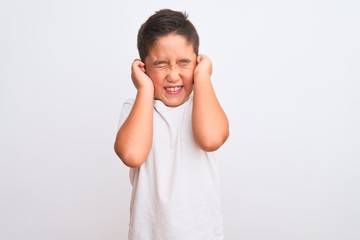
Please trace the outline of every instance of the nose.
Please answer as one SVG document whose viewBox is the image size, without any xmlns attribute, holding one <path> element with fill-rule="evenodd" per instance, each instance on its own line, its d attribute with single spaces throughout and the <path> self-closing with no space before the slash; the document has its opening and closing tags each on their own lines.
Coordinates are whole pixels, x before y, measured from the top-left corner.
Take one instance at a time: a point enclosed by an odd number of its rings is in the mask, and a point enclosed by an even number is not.
<svg viewBox="0 0 360 240">
<path fill-rule="evenodd" d="M 176 82 L 180 80 L 180 75 L 177 67 L 176 66 L 172 66 L 172 67 L 168 69 L 167 80 L 168 82 L 172 82 L 172 83 Z"/>
</svg>

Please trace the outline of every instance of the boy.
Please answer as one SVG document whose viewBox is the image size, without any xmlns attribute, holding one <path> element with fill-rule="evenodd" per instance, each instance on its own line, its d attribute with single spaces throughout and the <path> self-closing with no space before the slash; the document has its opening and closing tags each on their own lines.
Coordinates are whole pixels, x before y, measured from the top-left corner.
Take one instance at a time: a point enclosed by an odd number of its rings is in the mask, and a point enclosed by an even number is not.
<svg viewBox="0 0 360 240">
<path fill-rule="evenodd" d="M 164 9 L 155 13 L 142 25 L 138 33 L 138 47 L 140 58 L 131 63 L 132 80 L 137 90 L 136 99 L 125 102 L 120 119 L 121 126 L 117 134 L 114 147 L 117 154 L 124 164 L 130 167 L 130 180 L 133 187 L 130 210 L 129 240 L 223 240 L 223 231 L 218 170 L 216 161 L 212 152 L 218 149 L 228 138 L 229 128 L 227 117 L 217 99 L 211 83 L 212 63 L 207 56 L 198 54 L 199 38 L 195 28 L 187 18 L 187 15 L 180 12 Z"/>
</svg>

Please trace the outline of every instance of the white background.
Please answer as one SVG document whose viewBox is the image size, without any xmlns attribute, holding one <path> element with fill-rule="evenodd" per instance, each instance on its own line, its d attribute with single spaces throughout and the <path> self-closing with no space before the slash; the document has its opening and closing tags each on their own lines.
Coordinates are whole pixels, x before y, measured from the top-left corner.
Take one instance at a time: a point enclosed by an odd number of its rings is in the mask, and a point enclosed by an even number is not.
<svg viewBox="0 0 360 240">
<path fill-rule="evenodd" d="M 136 34 L 141 24 L 159 8 L 170 8 L 188 12 L 190 19 L 197 28 L 201 39 L 200 50 L 212 58 L 214 66 L 213 82 L 220 100 L 228 115 L 231 125 L 231 137 L 217 154 L 221 167 L 226 240 L 294 240 L 298 239 L 349 240 L 360 240 L 360 20 L 360 2 L 355 0 L 251 1 L 132 1 L 128 3 L 108 0 L 32 0 L 13 0 L 0 2 L 0 239 L 5 240 L 116 240 L 126 240 L 129 212 L 130 186 L 127 169 L 113 153 L 113 143 L 122 102 L 136 94 L 130 79 L 130 63 L 137 57 Z"/>
</svg>

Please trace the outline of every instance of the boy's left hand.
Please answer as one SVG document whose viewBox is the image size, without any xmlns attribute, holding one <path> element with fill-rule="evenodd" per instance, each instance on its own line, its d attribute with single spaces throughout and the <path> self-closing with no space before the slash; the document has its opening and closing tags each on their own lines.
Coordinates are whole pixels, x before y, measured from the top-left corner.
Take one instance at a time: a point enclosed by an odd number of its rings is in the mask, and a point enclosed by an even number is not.
<svg viewBox="0 0 360 240">
<path fill-rule="evenodd" d="M 203 54 L 199 54 L 197 58 L 197 65 L 194 70 L 194 79 L 200 76 L 202 77 L 206 77 L 210 78 L 210 77 L 212 73 L 212 63 L 210 58 Z"/>
</svg>

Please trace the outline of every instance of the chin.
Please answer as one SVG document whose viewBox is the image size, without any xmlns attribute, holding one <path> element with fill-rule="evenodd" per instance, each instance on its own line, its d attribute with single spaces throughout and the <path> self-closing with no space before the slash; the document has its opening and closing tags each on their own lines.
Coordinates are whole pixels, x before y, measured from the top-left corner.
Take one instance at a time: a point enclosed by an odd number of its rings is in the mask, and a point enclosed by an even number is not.
<svg viewBox="0 0 360 240">
<path fill-rule="evenodd" d="M 171 100 L 163 101 L 165 105 L 169 106 L 170 107 L 176 107 L 181 105 L 187 101 L 189 97 L 188 95 L 187 97 L 181 98 L 183 99 Z"/>
</svg>

